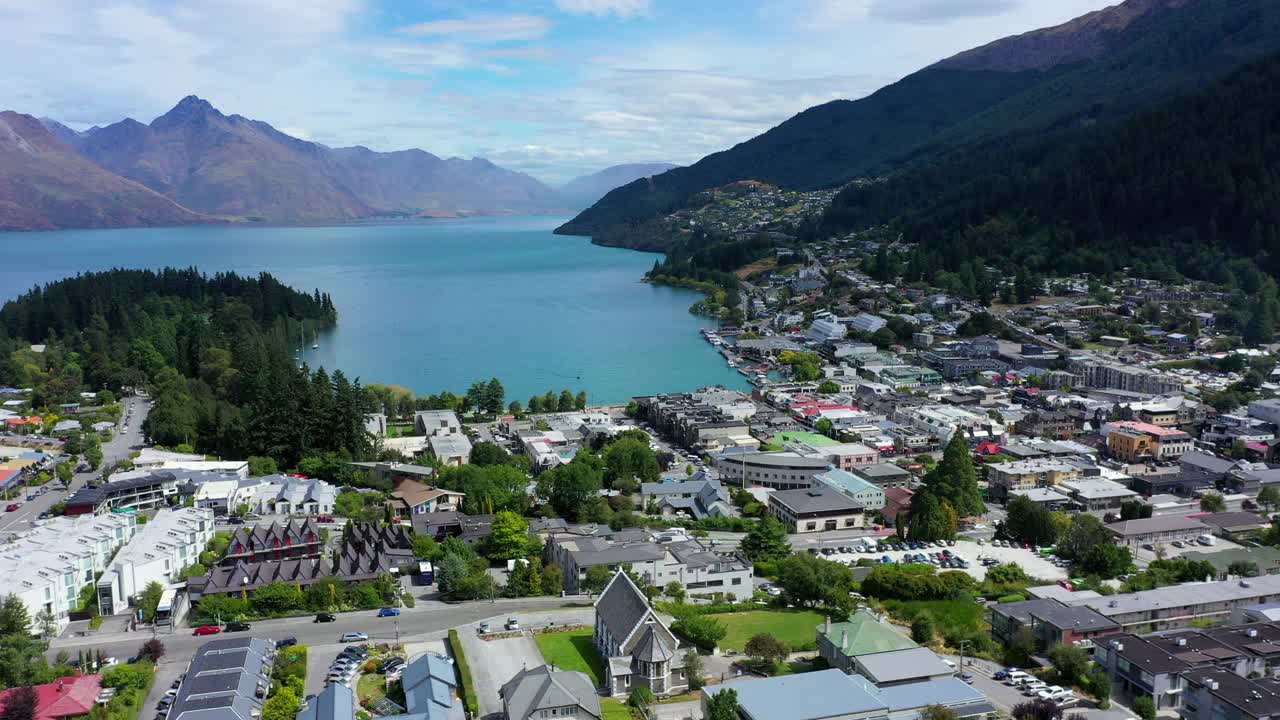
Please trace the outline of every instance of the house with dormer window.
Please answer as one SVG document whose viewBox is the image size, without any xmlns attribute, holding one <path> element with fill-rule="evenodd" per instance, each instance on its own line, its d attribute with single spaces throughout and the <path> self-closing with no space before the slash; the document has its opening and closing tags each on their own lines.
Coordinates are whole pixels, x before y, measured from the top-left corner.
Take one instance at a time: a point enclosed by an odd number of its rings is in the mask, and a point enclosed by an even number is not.
<svg viewBox="0 0 1280 720">
<path fill-rule="evenodd" d="M 605 660 L 605 685 L 610 696 L 626 696 L 636 687 L 646 686 L 657 696 L 677 694 L 688 689 L 688 680 L 678 639 L 652 608 L 644 594 L 624 571 L 618 570 L 595 603 L 595 627 L 592 644 Z"/>
</svg>

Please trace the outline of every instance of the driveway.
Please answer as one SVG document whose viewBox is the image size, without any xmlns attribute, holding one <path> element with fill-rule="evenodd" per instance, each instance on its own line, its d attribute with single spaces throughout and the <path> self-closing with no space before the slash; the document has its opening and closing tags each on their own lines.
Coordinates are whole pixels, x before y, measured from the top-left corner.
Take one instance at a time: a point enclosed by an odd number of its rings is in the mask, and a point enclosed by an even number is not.
<svg viewBox="0 0 1280 720">
<path fill-rule="evenodd" d="M 1013 706 L 1030 700 L 1014 688 L 992 679 L 992 675 L 1001 668 L 998 664 L 982 659 L 966 658 L 966 667 L 974 676 L 972 685 L 986 696 L 1004 715 L 1008 715 Z M 1064 711 L 1066 716 L 1079 714 L 1090 720 L 1128 720 L 1137 716 L 1129 709 L 1119 705 L 1113 701 L 1107 710 L 1098 709 L 1092 700 L 1081 699 L 1080 703 Z M 958 664 L 960 659 L 957 655 L 946 655 L 949 659 Z"/>
<path fill-rule="evenodd" d="M 472 678 L 479 701 L 481 719 L 501 715 L 503 710 L 499 691 L 502 686 L 523 669 L 542 666 L 544 662 L 537 646 L 531 636 L 523 633 L 516 637 L 482 641 L 477 635 L 474 623 L 459 628 L 459 635 L 470 667 Z"/>
</svg>

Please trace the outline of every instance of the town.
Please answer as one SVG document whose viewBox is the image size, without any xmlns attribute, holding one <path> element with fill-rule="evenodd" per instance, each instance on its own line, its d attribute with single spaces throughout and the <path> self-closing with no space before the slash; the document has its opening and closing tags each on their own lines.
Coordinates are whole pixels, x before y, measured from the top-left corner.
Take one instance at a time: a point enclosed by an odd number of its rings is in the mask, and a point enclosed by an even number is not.
<svg viewBox="0 0 1280 720">
<path fill-rule="evenodd" d="M 79 393 L 78 401 L 51 405 L 34 388 L 0 387 L 0 468 L 4 638 L 40 662 L 4 670 L 7 703 L 30 703 L 35 717 L 285 718 L 639 716 L 665 718 L 1060 717 L 1065 710 L 1094 717 L 1269 715 L 1277 700 L 1271 672 L 1280 636 L 1280 534 L 1270 517 L 1280 504 L 1280 385 L 1267 344 L 1245 340 L 1260 324 L 1229 290 L 1201 283 L 1012 278 L 991 286 L 991 306 L 883 277 L 909 251 L 892 240 L 851 237 L 777 253 L 742 280 L 742 324 L 704 330 L 705 339 L 750 381 L 750 392 L 719 387 L 633 398 L 627 405 L 592 407 L 570 390 L 508 403 L 499 380 L 477 382 L 467 394 L 417 397 L 400 387 L 369 385 L 363 431 L 377 457 L 281 469 L 271 457 L 226 458 L 153 442 L 155 400 L 142 387 Z"/>
</svg>

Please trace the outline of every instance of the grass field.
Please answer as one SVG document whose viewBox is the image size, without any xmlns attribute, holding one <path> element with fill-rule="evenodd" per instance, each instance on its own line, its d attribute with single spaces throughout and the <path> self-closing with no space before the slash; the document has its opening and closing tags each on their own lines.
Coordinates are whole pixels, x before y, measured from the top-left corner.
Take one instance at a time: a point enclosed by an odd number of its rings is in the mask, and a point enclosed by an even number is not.
<svg viewBox="0 0 1280 720">
<path fill-rule="evenodd" d="M 622 700 L 615 698 L 602 698 L 601 705 L 603 720 L 631 720 L 632 716 L 630 708 Z"/>
<path fill-rule="evenodd" d="M 909 601 L 886 600 L 883 604 L 893 617 L 908 623 L 921 611 L 926 611 L 934 618 L 941 631 L 945 628 L 961 628 L 971 630 L 981 630 L 984 625 L 985 607 L 970 600 Z"/>
<path fill-rule="evenodd" d="M 722 649 L 741 651 L 751 636 L 761 633 L 769 633 L 794 649 L 810 649 L 815 647 L 816 628 L 823 623 L 823 617 L 819 612 L 806 610 L 798 611 L 758 610 L 745 612 L 716 614 L 710 616 L 720 621 L 728 631 L 725 637 L 718 645 Z"/>
<path fill-rule="evenodd" d="M 584 672 L 589 676 L 597 687 L 604 684 L 604 664 L 591 644 L 593 632 L 592 627 L 564 632 L 535 634 L 534 639 L 546 663 L 554 665 L 559 669 Z"/>
</svg>

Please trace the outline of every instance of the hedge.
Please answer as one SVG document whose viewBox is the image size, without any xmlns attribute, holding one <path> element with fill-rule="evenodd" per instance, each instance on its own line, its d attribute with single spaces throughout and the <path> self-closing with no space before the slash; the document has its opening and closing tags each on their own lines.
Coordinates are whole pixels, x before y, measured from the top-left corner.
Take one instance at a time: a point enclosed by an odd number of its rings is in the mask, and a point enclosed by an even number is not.
<svg viewBox="0 0 1280 720">
<path fill-rule="evenodd" d="M 479 718 L 479 707 L 478 698 L 472 678 L 468 661 L 457 629 L 450 629 L 448 637 L 458 668 L 464 704 L 471 718 Z"/>
</svg>

